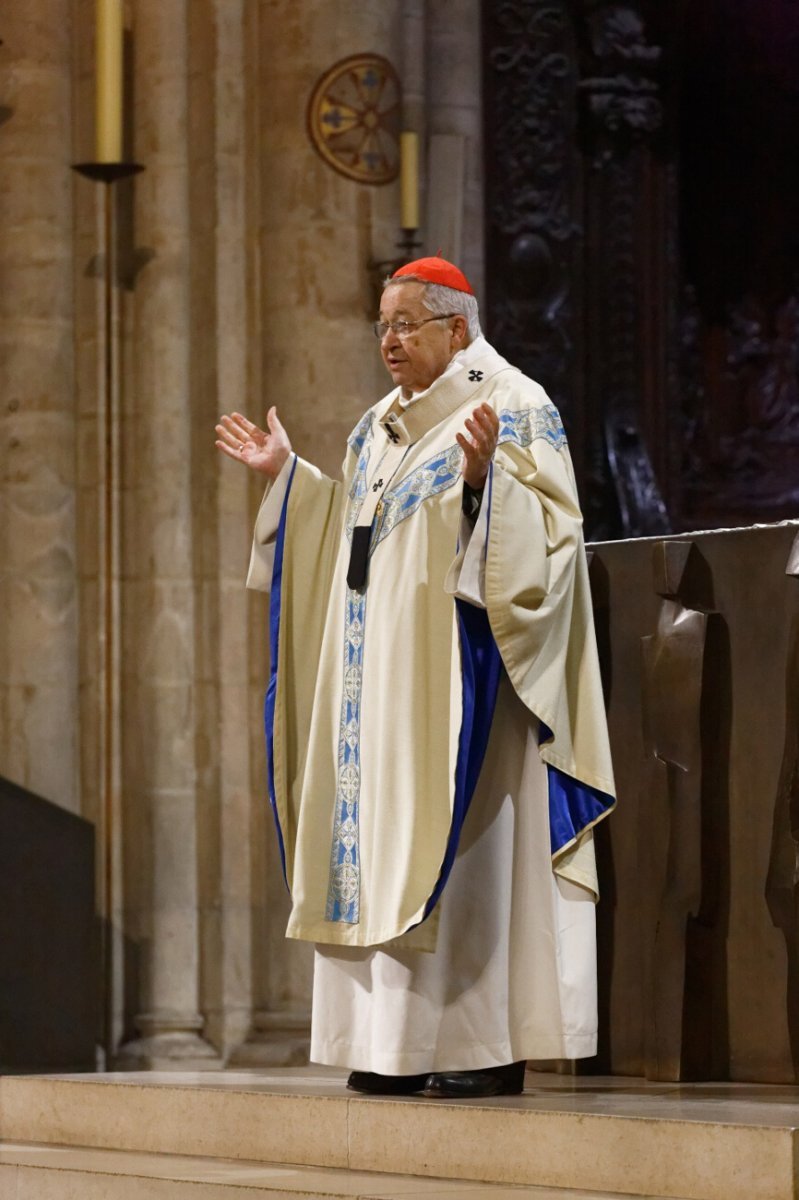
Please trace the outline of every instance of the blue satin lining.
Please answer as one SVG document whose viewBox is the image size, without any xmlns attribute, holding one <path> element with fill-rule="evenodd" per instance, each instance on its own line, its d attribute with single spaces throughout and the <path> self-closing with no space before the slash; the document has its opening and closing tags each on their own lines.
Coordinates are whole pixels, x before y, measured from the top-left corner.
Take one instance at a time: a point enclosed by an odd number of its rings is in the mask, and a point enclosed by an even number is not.
<svg viewBox="0 0 799 1200">
<path fill-rule="evenodd" d="M 614 804 L 614 797 L 570 776 L 552 764 L 546 764 L 548 777 L 550 844 L 552 856 L 576 839 L 583 830 L 603 816 Z M 541 721 L 539 733 L 539 745 L 553 737 L 551 730 Z"/>
<path fill-rule="evenodd" d="M 487 747 L 503 665 L 499 651 L 492 634 L 486 611 L 457 598 L 456 605 L 461 650 L 462 694 L 462 717 L 455 777 L 453 818 L 439 878 L 425 908 L 423 920 L 429 915 L 440 897 L 448 879 L 454 862 L 463 825 L 478 779 Z"/>
<path fill-rule="evenodd" d="M 266 742 L 268 794 L 275 823 L 284 879 L 288 889 L 284 840 L 277 807 L 274 783 L 274 724 L 278 674 L 279 635 L 281 611 L 282 574 L 288 502 L 297 462 L 295 456 L 282 508 L 276 539 L 274 563 L 270 591 L 269 641 L 270 651 L 270 675 L 265 698 L 264 715 Z"/>
</svg>

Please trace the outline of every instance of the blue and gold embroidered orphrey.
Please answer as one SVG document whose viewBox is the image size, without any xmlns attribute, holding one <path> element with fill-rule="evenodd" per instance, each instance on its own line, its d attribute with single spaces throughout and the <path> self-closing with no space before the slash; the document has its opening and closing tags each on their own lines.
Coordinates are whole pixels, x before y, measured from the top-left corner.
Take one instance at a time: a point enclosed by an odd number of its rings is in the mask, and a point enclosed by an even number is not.
<svg viewBox="0 0 799 1200">
<path fill-rule="evenodd" d="M 381 423 L 397 401 L 395 390 L 367 412 L 349 439 L 341 483 L 335 483 L 298 458 L 285 502 L 285 521 L 273 608 L 279 620 L 277 690 L 272 741 L 275 803 L 286 849 L 286 874 L 293 899 L 287 935 L 322 943 L 375 947 L 401 936 L 416 948 L 433 950 L 437 924 L 425 911 L 439 879 L 453 824 L 456 772 L 466 696 L 455 605 L 446 583 L 457 552 L 461 510 L 461 454 L 455 438 L 476 404 L 489 403 L 499 415 L 500 431 L 490 491 L 490 529 L 485 554 L 485 600 L 490 627 L 511 684 L 533 717 L 553 732 L 539 752 L 549 766 L 609 797 L 613 789 L 579 515 L 569 454 L 559 415 L 540 387 L 513 369 L 483 342 L 479 359 L 437 381 L 401 418 L 412 433 L 372 523 L 367 582 L 362 592 L 346 586 L 352 531 L 389 442 Z M 552 863 L 555 873 L 596 892 L 593 846 L 581 838 L 579 820 L 572 839 L 559 847 Z M 270 586 L 259 582 L 257 529 L 250 586 Z"/>
<path fill-rule="evenodd" d="M 366 438 L 372 427 L 374 419 L 374 415 L 370 409 L 364 416 L 348 438 L 348 445 L 355 455 L 359 456 L 363 447 Z"/>
<path fill-rule="evenodd" d="M 365 625 L 365 596 L 348 589 L 345 603 L 344 672 L 339 733 L 338 775 L 326 920 L 353 924 L 359 921 L 360 870 L 358 843 L 358 799 L 360 783 L 360 721 L 363 645 Z M 456 443 L 423 464 L 385 493 L 370 545 L 370 555 L 399 523 L 413 515 L 421 504 L 460 481 L 461 452 Z M 507 409 L 500 411 L 499 443 L 511 442 L 521 447 L 530 446 L 537 438 L 545 438 L 556 450 L 566 446 L 566 437 L 558 412 L 552 404 L 517 412 Z M 366 442 L 373 425 L 372 415 L 368 413 L 350 437 L 349 446 L 360 455 L 350 491 L 350 505 L 345 529 L 349 539 L 367 488 L 366 480 L 371 445 Z"/>
<path fill-rule="evenodd" d="M 460 479 L 461 452 L 456 444 L 420 466 L 394 487 L 388 489 L 384 496 L 382 511 L 377 520 L 370 547 L 373 554 L 377 547 L 399 523 L 413 515 L 425 501 L 458 483 Z"/>
<path fill-rule="evenodd" d="M 378 518 L 371 545 L 372 552 L 399 522 L 411 516 L 425 500 L 460 482 L 461 452 L 456 442 L 445 451 L 422 465 L 385 494 L 381 514 Z M 506 409 L 499 413 L 500 427 L 499 444 L 512 442 L 521 447 L 529 446 L 538 438 L 546 438 L 555 449 L 560 449 L 566 445 L 565 431 L 556 408 L 548 403 L 540 409 L 529 409 L 523 412 L 516 412 Z M 358 475 L 363 470 L 359 462 Z"/>
<path fill-rule="evenodd" d="M 346 594 L 343 681 L 339 735 L 336 802 L 326 919 L 354 924 L 358 922 L 360 886 L 358 808 L 360 784 L 360 725 L 362 690 L 362 671 L 365 624 L 365 596 L 348 589 Z"/>
<path fill-rule="evenodd" d="M 521 447 L 530 446 L 536 439 L 545 438 L 557 451 L 566 445 L 566 435 L 557 409 L 549 402 L 540 407 L 519 411 L 504 409 L 499 414 L 499 444 L 511 442 Z"/>
</svg>

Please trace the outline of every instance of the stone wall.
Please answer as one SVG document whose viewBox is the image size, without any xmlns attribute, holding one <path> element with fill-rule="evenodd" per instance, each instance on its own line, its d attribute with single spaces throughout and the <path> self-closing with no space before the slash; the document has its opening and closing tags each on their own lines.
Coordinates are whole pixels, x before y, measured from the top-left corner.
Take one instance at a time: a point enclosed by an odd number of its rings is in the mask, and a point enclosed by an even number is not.
<svg viewBox="0 0 799 1200">
<path fill-rule="evenodd" d="M 18 5 L 3 14 L 0 89 L 0 282 L 0 411 L 2 423 L 0 482 L 0 773 L 74 811 L 79 808 L 77 704 L 78 700 L 78 625 L 75 499 L 76 495 L 74 395 L 73 288 L 75 253 L 72 236 L 72 189 L 69 165 L 71 106 L 71 25 L 69 0 L 51 0 L 39 20 L 29 5 Z"/>
</svg>

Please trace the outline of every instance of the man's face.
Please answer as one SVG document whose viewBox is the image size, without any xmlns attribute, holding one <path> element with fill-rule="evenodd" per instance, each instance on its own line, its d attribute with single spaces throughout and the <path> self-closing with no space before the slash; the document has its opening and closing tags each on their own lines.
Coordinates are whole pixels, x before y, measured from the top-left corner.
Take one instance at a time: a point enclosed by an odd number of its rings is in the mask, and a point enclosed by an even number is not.
<svg viewBox="0 0 799 1200">
<path fill-rule="evenodd" d="M 400 337 L 390 329 L 381 341 L 381 355 L 395 384 L 401 385 L 405 394 L 425 390 L 442 374 L 456 352 L 466 345 L 466 319 L 462 316 L 447 319 L 427 320 L 433 315 L 423 302 L 424 284 L 416 281 L 405 283 L 389 284 L 383 292 L 380 310 L 380 320 L 385 323 L 427 321 L 411 333 Z"/>
</svg>

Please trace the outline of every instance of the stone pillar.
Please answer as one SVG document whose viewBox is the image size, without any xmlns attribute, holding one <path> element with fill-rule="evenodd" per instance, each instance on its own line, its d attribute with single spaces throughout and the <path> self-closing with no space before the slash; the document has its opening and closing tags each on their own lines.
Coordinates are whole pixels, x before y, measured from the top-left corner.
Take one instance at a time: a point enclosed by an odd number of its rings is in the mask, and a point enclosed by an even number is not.
<svg viewBox="0 0 799 1200">
<path fill-rule="evenodd" d="M 2 434 L 0 476 L 0 773 L 66 808 L 80 812 L 78 778 L 77 695 L 77 621 L 75 543 L 75 457 L 72 318 L 73 300 L 70 49 L 71 0 L 43 0 L 34 10 L 25 3 L 4 9 L 0 61 L 0 430 Z"/>
<path fill-rule="evenodd" d="M 190 106 L 190 0 L 140 0 L 135 11 L 136 157 L 147 166 L 135 184 L 135 238 L 149 260 L 137 276 L 132 315 L 132 385 L 122 420 L 122 749 L 125 818 L 126 930 L 139 958 L 130 975 L 138 984 L 137 1034 L 119 1051 L 119 1067 L 203 1069 L 221 1065 L 218 1057 L 201 1035 L 198 810 L 201 806 L 195 666 L 198 634 L 194 565 L 196 527 L 192 517 L 198 475 L 194 460 L 193 401 L 209 383 L 202 375 L 208 347 L 193 340 L 192 267 L 209 251 L 199 238 L 192 242 L 192 189 L 208 181 L 191 175 L 190 137 L 207 114 Z M 206 290 L 201 301 L 213 303 Z"/>
<path fill-rule="evenodd" d="M 376 313 L 372 260 L 390 258 L 395 252 L 399 223 L 399 186 L 367 187 L 336 174 L 315 152 L 306 133 L 303 110 L 319 77 L 338 60 L 360 50 L 383 54 L 402 74 L 402 5 L 396 0 L 372 0 L 333 8 L 322 0 L 259 0 L 258 63 L 251 62 L 258 101 L 260 191 L 261 389 L 253 416 L 257 420 L 275 402 L 298 452 L 332 475 L 339 473 L 346 437 L 365 409 L 390 387 L 369 325 Z M 252 600 L 249 647 L 253 650 L 250 694 L 254 794 L 253 885 L 254 1017 L 250 1037 L 230 1061 L 242 1064 L 286 1064 L 302 1061 L 306 1053 L 311 983 L 311 947 L 284 939 L 288 903 L 266 799 L 262 712 L 266 673 L 266 599 L 257 595 Z"/>
<path fill-rule="evenodd" d="M 305 130 L 304 110 L 315 83 L 327 68 L 353 52 L 367 50 L 386 56 L 401 75 L 401 3 L 397 0 L 373 0 L 332 7 L 323 0 L 261 0 L 260 48 L 262 58 L 259 83 L 262 184 L 261 258 L 263 273 L 263 374 L 265 403 L 278 402 L 290 423 L 297 449 L 330 473 L 339 473 L 346 436 L 362 414 L 390 385 L 369 324 L 374 318 L 374 296 L 369 261 L 375 257 L 391 257 L 399 227 L 399 184 L 374 187 L 353 182 L 335 172 L 315 153 Z"/>
<path fill-rule="evenodd" d="M 265 655 L 261 637 L 248 638 L 249 597 L 244 587 L 251 537 L 249 488 L 258 483 L 213 449 L 213 429 L 221 411 L 252 410 L 252 398 L 259 395 L 260 336 L 257 242 L 258 175 L 252 62 L 257 60 L 257 9 L 247 0 L 215 0 L 193 8 L 193 59 L 191 103 L 196 114 L 207 112 L 207 151 L 198 161 L 198 131 L 193 138 L 195 160 L 192 211 L 193 241 L 207 248 L 195 268 L 196 291 L 213 302 L 197 305 L 193 341 L 206 343 L 208 352 L 192 403 L 196 470 L 194 504 L 198 637 L 197 722 L 202 751 L 199 764 L 203 801 L 200 817 L 200 906 L 203 956 L 202 1003 L 208 1037 L 226 1058 L 245 1039 L 252 1025 L 252 857 L 264 794 L 262 764 L 262 738 L 251 739 L 248 723 L 248 681 L 254 658 L 261 669 Z"/>
<path fill-rule="evenodd" d="M 402 61 L 400 65 L 402 88 L 402 129 L 418 132 L 421 148 L 425 145 L 427 124 L 426 87 L 426 23 L 425 16 L 426 0 L 405 0 L 402 12 Z M 425 167 L 424 156 L 420 155 L 420 169 L 423 177 Z"/>
<path fill-rule="evenodd" d="M 427 216 L 425 238 L 426 252 L 435 253 L 440 249 L 458 262 L 473 285 L 479 300 L 483 298 L 484 260 L 480 0 L 427 0 L 427 118 L 430 158 L 428 166 Z"/>
</svg>

